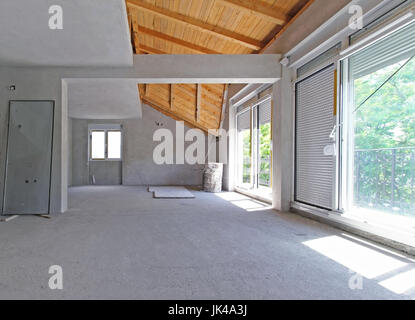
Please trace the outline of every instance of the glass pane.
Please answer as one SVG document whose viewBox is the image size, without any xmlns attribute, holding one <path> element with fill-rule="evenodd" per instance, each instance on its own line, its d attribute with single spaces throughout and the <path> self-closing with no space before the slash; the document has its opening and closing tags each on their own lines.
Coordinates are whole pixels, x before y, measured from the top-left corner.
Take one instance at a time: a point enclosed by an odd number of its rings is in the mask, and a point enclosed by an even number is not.
<svg viewBox="0 0 415 320">
<path fill-rule="evenodd" d="M 91 134 L 91 159 L 105 159 L 105 132 L 103 131 L 92 131 Z"/>
<path fill-rule="evenodd" d="M 259 133 L 259 161 L 260 161 L 259 165 L 258 182 L 259 186 L 271 187 L 271 123 L 267 122 L 269 123 L 260 124 Z"/>
<path fill-rule="evenodd" d="M 120 159 L 121 157 L 121 132 L 119 131 L 108 131 L 108 159 Z"/>
<path fill-rule="evenodd" d="M 248 111 L 238 116 L 237 123 L 238 128 L 237 137 L 237 146 L 238 180 L 238 184 L 240 187 L 251 188 L 252 186 L 252 174 L 251 151 L 251 113 L 252 112 Z"/>
<path fill-rule="evenodd" d="M 353 79 L 354 98 L 353 123 L 354 144 L 353 175 L 353 207 L 367 211 L 382 212 L 398 215 L 403 215 L 415 217 L 415 79 L 415 58 L 411 57 L 391 64 L 385 64 L 383 68 L 376 67 L 372 72 Z"/>
<path fill-rule="evenodd" d="M 258 187 L 271 187 L 271 100 L 267 100 L 259 105 L 257 111 L 258 109 Z"/>
</svg>

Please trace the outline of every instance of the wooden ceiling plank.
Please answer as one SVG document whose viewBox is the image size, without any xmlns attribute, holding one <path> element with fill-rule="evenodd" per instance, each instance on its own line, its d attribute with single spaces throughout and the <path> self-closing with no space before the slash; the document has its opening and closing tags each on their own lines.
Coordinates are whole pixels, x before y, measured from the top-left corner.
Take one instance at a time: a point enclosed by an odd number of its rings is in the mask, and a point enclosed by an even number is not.
<svg viewBox="0 0 415 320">
<path fill-rule="evenodd" d="M 228 6 L 241 10 L 251 15 L 254 15 L 261 18 L 266 19 L 274 23 L 279 25 L 283 25 L 287 23 L 291 18 L 291 17 L 283 12 L 282 8 L 277 8 L 266 4 L 261 1 L 243 0 L 216 0 L 217 2 L 222 4 Z"/>
<path fill-rule="evenodd" d="M 139 51 L 139 46 L 140 44 L 139 39 L 139 35 L 137 30 L 138 24 L 138 19 L 137 12 L 133 11 L 131 15 L 131 21 L 132 37 L 133 47 L 135 51 L 135 53 L 138 53 Z"/>
<path fill-rule="evenodd" d="M 181 39 L 170 36 L 164 33 L 159 32 L 154 30 L 139 26 L 138 29 L 137 27 L 138 32 L 152 36 L 172 43 L 186 48 L 190 49 L 199 53 L 208 54 L 222 54 L 219 52 L 203 47 L 196 44 L 185 41 Z"/>
<path fill-rule="evenodd" d="M 184 121 L 185 125 L 191 128 L 196 128 L 200 129 L 205 132 L 208 132 L 210 128 L 204 126 L 191 121 L 187 121 L 179 116 L 174 114 L 174 113 L 159 107 L 155 101 L 154 102 L 151 98 L 145 97 L 147 98 L 143 98 L 143 102 L 151 107 L 156 110 L 171 118 L 172 118 L 177 121 Z"/>
<path fill-rule="evenodd" d="M 145 53 L 154 54 L 167 54 L 167 53 L 158 49 L 153 48 L 145 45 L 140 45 L 139 48 L 139 50 L 145 52 Z"/>
<path fill-rule="evenodd" d="M 201 31 L 206 32 L 226 40 L 234 42 L 257 51 L 263 47 L 263 43 L 255 39 L 250 38 L 238 33 L 224 29 L 220 27 L 206 23 L 197 19 L 175 12 L 159 7 L 150 4 L 141 0 L 127 0 L 128 4 L 141 10 L 149 12 L 156 15 L 162 16 L 167 19 L 173 20 L 177 22 L 181 23 L 193 28 L 196 28 Z"/>
<path fill-rule="evenodd" d="M 314 2 L 316 0 L 309 0 L 293 18 L 273 37 L 259 52 L 260 53 L 262 53 L 269 47 L 278 39 L 279 39 L 284 32 L 311 6 Z"/>
</svg>

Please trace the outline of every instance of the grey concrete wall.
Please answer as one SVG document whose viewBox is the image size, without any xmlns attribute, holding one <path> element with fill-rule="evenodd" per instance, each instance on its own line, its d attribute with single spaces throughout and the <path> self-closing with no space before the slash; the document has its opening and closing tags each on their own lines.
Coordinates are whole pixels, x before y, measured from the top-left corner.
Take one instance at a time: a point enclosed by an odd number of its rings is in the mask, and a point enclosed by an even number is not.
<svg viewBox="0 0 415 320">
<path fill-rule="evenodd" d="M 198 186 L 202 185 L 202 179 L 203 165 L 176 164 L 170 165 L 158 165 L 153 162 L 153 150 L 160 142 L 153 142 L 153 137 L 154 131 L 160 128 L 171 130 L 175 137 L 176 129 L 176 121 L 166 116 L 146 105 L 143 105 L 143 119 L 117 120 L 84 120 L 72 119 L 72 130 L 73 134 L 72 143 L 72 177 L 73 185 L 85 185 L 89 184 L 88 168 L 88 124 L 116 123 L 123 125 L 123 150 L 122 173 L 122 181 L 124 185 L 185 185 Z M 205 139 L 206 150 L 208 145 L 208 136 Z M 191 142 L 186 142 L 185 147 L 191 144 Z M 190 129 L 185 126 L 185 132 Z"/>
<path fill-rule="evenodd" d="M 293 153 L 294 147 L 293 139 L 294 135 L 294 110 L 292 84 L 292 70 L 284 67 L 282 79 L 273 85 L 273 152 L 273 186 L 272 195 L 274 208 L 281 211 L 289 211 L 291 204 L 293 186 L 292 181 L 293 181 L 294 159 Z"/>
<path fill-rule="evenodd" d="M 235 187 L 234 175 L 235 171 L 235 165 L 236 165 L 234 157 L 235 153 L 235 141 L 236 137 L 234 136 L 235 122 L 235 118 L 236 114 L 234 110 L 230 108 L 230 99 L 241 90 L 244 88 L 245 84 L 232 84 L 228 86 L 228 96 L 224 118 L 223 127 L 228 133 L 227 139 L 228 143 L 228 163 L 224 165 L 223 172 L 223 189 L 229 191 L 233 191 Z"/>
<path fill-rule="evenodd" d="M 89 161 L 89 170 L 90 184 L 99 185 L 122 185 L 122 165 L 121 161 Z"/>
</svg>

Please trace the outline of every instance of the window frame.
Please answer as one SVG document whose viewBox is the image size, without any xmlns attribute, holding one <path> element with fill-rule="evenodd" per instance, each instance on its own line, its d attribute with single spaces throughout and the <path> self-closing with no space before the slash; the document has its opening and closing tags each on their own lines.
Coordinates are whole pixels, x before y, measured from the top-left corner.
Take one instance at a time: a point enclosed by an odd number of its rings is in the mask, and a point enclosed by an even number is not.
<svg viewBox="0 0 415 320">
<path fill-rule="evenodd" d="M 353 112 L 355 105 L 354 101 L 355 93 L 355 89 L 351 71 L 351 62 L 352 57 L 389 37 L 410 25 L 415 24 L 415 18 L 401 22 L 402 18 L 396 18 L 396 20 L 380 29 L 381 30 L 385 29 L 387 32 L 372 39 L 370 36 L 364 38 L 352 46 L 352 50 L 345 50 L 345 54 L 341 55 L 338 62 L 341 73 L 339 85 L 339 119 L 340 123 L 338 135 L 340 136 L 338 149 L 341 155 L 338 164 L 340 172 L 340 176 L 337 182 L 339 190 L 338 194 L 339 198 L 339 210 L 343 213 L 349 213 L 353 212 L 353 200 L 355 197 L 354 180 L 352 177 L 355 172 L 354 167 L 355 133 L 355 124 Z M 366 45 L 360 46 L 361 43 Z"/>
<path fill-rule="evenodd" d="M 121 125 L 88 125 L 88 161 L 98 161 L 96 162 L 110 161 L 121 162 L 123 159 L 123 131 Z M 104 132 L 105 136 L 104 158 L 92 158 L 92 132 Z M 108 132 L 120 132 L 120 158 L 108 158 Z"/>
<path fill-rule="evenodd" d="M 273 100 L 271 94 L 267 94 L 260 98 L 261 93 L 267 90 L 264 90 L 255 95 L 257 98 L 253 103 L 248 104 L 235 114 L 235 127 L 237 131 L 238 117 L 248 111 L 250 115 L 250 125 L 251 147 L 250 154 L 251 152 L 251 180 L 250 187 L 248 188 L 242 184 L 240 180 L 239 163 L 239 159 L 236 157 L 236 187 L 248 191 L 256 190 L 260 189 L 258 168 L 259 156 L 259 145 L 258 138 L 259 140 L 258 125 L 258 109 L 261 104 L 269 100 L 271 109 L 271 119 L 270 123 L 271 127 L 271 142 L 270 140 L 271 148 L 270 158 L 271 163 L 270 170 L 270 180 L 271 180 L 269 189 L 272 189 L 273 181 L 273 177 L 272 173 L 273 169 L 272 165 L 273 157 L 272 147 L 273 139 L 272 131 L 273 125 Z M 235 154 L 238 155 L 239 141 L 239 137 L 237 136 L 237 140 L 235 145 L 236 149 Z M 243 106 L 244 104 L 238 105 Z"/>
</svg>

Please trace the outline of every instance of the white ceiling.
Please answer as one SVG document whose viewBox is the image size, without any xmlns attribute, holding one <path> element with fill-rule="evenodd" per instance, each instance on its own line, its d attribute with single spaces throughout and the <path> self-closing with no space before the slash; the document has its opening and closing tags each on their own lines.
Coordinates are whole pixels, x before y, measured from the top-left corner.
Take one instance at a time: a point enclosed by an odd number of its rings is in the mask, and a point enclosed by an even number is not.
<svg viewBox="0 0 415 320">
<path fill-rule="evenodd" d="M 68 116 L 72 118 L 83 119 L 121 119 L 142 118 L 142 111 L 137 84 L 133 81 L 129 80 L 115 79 L 111 80 L 77 79 L 66 79 L 68 94 Z"/>
<path fill-rule="evenodd" d="M 129 66 L 133 64 L 132 51 L 125 4 L 124 0 L 0 0 L 0 65 L 25 66 Z M 60 5 L 63 10 L 63 30 L 49 30 L 49 24 L 50 18 L 49 9 L 51 5 Z"/>
</svg>

